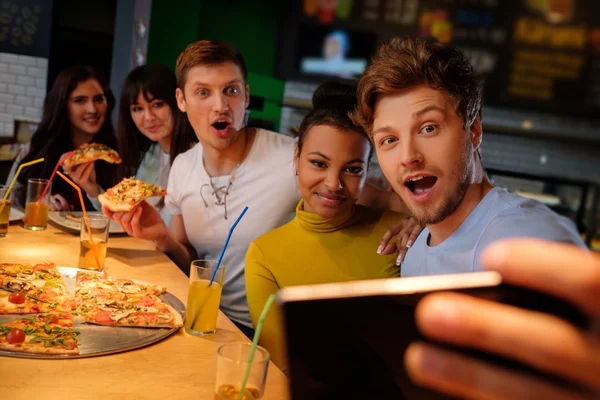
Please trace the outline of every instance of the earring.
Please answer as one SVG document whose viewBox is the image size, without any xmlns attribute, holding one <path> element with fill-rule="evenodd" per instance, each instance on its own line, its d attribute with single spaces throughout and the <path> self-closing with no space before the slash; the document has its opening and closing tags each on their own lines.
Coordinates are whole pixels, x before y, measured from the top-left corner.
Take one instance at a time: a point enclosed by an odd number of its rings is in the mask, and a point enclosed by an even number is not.
<svg viewBox="0 0 600 400">
<path fill-rule="evenodd" d="M 298 176 L 299 176 L 298 172 L 296 170 L 295 175 Z"/>
</svg>

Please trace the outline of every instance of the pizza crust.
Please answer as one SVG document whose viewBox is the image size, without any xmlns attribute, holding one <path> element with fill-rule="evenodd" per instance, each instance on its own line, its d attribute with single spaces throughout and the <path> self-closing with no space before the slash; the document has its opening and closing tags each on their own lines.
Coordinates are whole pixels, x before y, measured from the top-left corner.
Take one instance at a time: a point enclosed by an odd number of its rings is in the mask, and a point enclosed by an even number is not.
<svg viewBox="0 0 600 400">
<path fill-rule="evenodd" d="M 111 200 L 107 198 L 106 193 L 98 195 L 98 199 L 102 206 L 104 206 L 113 212 L 128 212 L 132 210 L 140 203 L 133 204 L 119 203 L 115 202 L 111 202 Z"/>
<path fill-rule="evenodd" d="M 31 345 L 25 342 L 19 344 L 1 343 L 0 341 L 0 350 L 25 353 L 38 354 L 79 354 L 79 350 L 77 347 L 73 349 L 69 349 L 57 347 L 47 347 L 36 345 Z"/>
</svg>

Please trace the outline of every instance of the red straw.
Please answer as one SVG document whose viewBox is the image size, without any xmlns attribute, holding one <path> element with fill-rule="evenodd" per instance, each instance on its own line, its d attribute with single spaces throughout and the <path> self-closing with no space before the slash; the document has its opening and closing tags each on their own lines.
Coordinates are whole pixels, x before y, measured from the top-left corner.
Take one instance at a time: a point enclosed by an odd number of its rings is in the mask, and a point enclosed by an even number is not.
<svg viewBox="0 0 600 400">
<path fill-rule="evenodd" d="M 54 169 L 49 179 L 49 181 L 44 190 L 42 194 L 38 200 L 38 204 L 41 204 L 46 194 L 55 175 L 58 169 L 64 162 L 64 161 L 74 153 L 74 151 L 72 151 L 65 153 L 59 160 Z"/>
<path fill-rule="evenodd" d="M 90 240 L 91 249 L 95 258 L 96 263 L 98 270 L 102 270 L 100 263 L 98 254 L 91 230 L 88 214 L 87 214 L 82 194 L 81 189 L 74 183 L 68 178 L 60 172 L 58 172 L 59 176 L 61 177 L 70 185 L 77 191 L 80 201 L 82 209 L 83 215 L 83 220 L 86 226 Z"/>
</svg>

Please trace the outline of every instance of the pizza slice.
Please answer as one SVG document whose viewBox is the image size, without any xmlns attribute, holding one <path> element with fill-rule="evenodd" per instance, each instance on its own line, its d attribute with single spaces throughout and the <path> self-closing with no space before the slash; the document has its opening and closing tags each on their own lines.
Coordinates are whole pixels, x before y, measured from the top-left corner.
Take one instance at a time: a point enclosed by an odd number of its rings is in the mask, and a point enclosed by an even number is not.
<svg viewBox="0 0 600 400">
<path fill-rule="evenodd" d="M 63 355 L 74 354 L 79 354 L 77 336 L 81 333 L 74 329 L 72 317 L 71 313 L 48 313 L 50 314 L 38 315 L 27 318 L 23 318 L 4 324 L 0 324 L 0 350 L 28 353 L 45 354 L 59 354 Z"/>
<path fill-rule="evenodd" d="M 75 300 L 68 291 L 60 273 L 52 263 L 34 265 L 20 264 L 0 264 L 0 285 L 11 291 L 0 290 L 0 314 L 20 314 L 41 313 L 54 310 L 58 311 L 69 312 L 75 309 Z"/>
<path fill-rule="evenodd" d="M 99 292 L 118 292 L 126 294 L 151 294 L 157 296 L 166 292 L 166 287 L 158 285 L 125 278 L 114 277 L 94 272 L 78 271 L 76 275 L 76 281 L 75 292 L 76 296 L 89 296 Z"/>
<path fill-rule="evenodd" d="M 83 321 L 89 323 L 103 325 L 130 327 L 161 328 L 178 328 L 183 326 L 183 320 L 181 315 L 171 306 L 163 301 L 158 297 L 154 295 L 144 294 L 104 293 L 104 296 L 96 296 L 85 301 L 78 301 L 77 313 L 83 316 Z"/>
<path fill-rule="evenodd" d="M 111 211 L 116 212 L 126 212 L 130 211 L 147 198 L 155 196 L 164 196 L 167 194 L 165 190 L 159 186 L 147 183 L 141 180 L 137 180 L 133 178 L 124 178 L 121 182 L 109 189 L 104 193 L 98 196 L 100 203 Z"/>
<path fill-rule="evenodd" d="M 81 315 L 84 322 L 104 325 L 146 327 L 158 327 L 177 328 L 183 325 L 182 317 L 175 309 L 158 297 L 161 294 L 166 293 L 166 288 L 159 285 L 91 272 L 78 271 L 76 278 L 75 295 L 77 306 L 76 314 Z"/>
<path fill-rule="evenodd" d="M 98 160 L 103 160 L 110 163 L 118 164 L 122 161 L 118 153 L 113 149 L 105 145 L 96 143 L 82 144 L 79 149 L 75 150 L 64 160 L 63 165 L 68 168 L 81 164 Z"/>
</svg>

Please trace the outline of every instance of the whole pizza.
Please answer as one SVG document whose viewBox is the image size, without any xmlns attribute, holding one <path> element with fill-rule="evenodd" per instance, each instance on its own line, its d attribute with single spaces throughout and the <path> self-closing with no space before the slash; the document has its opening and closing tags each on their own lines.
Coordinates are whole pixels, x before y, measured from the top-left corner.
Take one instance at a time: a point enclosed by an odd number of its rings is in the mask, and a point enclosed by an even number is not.
<svg viewBox="0 0 600 400">
<path fill-rule="evenodd" d="M 69 293 L 60 273 L 54 264 L 48 263 L 34 265 L 5 263 L 0 266 L 0 314 L 32 314 L 8 323 L 0 324 L 0 350 L 42 354 L 79 354 L 78 341 L 79 332 L 73 326 L 73 318 L 78 318 L 84 323 L 126 327 L 159 328 L 178 328 L 183 326 L 182 316 L 171 306 L 158 297 L 167 291 L 163 286 L 97 273 L 79 271 L 76 276 L 74 296 Z"/>
</svg>

